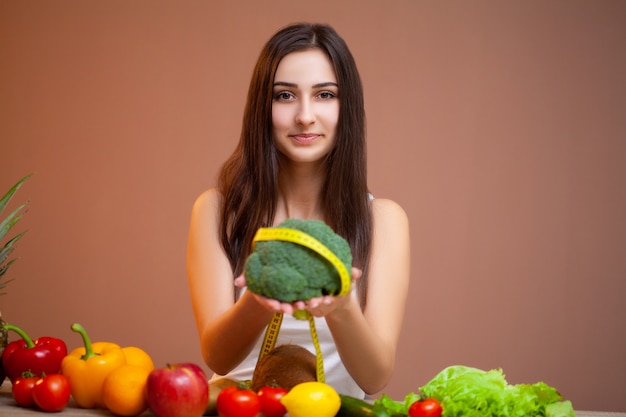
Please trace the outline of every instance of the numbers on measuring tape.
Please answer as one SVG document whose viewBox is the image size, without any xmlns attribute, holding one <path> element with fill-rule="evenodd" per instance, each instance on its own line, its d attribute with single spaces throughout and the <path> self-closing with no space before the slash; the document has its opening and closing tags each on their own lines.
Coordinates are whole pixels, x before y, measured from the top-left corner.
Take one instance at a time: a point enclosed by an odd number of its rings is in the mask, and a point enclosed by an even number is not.
<svg viewBox="0 0 626 417">
<path fill-rule="evenodd" d="M 324 383 L 325 381 L 324 366 L 322 353 L 318 338 L 313 315 L 308 312 L 307 311 L 307 315 L 312 339 L 316 353 L 316 377 L 318 382 Z"/>
<path fill-rule="evenodd" d="M 270 352 L 274 348 L 282 322 L 283 317 L 283 313 L 274 313 L 271 320 L 266 329 L 265 335 L 259 356 L 259 360 L 266 354 Z"/>
</svg>

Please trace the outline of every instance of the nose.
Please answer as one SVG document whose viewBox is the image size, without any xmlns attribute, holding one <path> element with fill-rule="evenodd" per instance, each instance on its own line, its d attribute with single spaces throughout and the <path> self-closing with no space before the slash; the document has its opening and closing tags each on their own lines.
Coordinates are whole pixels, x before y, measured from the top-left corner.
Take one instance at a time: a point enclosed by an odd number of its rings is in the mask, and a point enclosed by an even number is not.
<svg viewBox="0 0 626 417">
<path fill-rule="evenodd" d="M 302 100 L 299 105 L 296 115 L 296 123 L 303 125 L 309 125 L 315 122 L 315 114 L 313 104 L 308 100 Z"/>
</svg>

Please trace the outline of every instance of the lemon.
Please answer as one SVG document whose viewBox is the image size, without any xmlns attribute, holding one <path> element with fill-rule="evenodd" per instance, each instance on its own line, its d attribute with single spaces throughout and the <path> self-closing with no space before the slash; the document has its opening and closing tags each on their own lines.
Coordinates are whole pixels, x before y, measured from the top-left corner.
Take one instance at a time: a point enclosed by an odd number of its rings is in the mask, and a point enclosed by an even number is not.
<svg viewBox="0 0 626 417">
<path fill-rule="evenodd" d="M 327 384 L 320 382 L 305 382 L 296 385 L 281 399 L 281 403 L 285 406 L 290 417 L 334 417 L 340 409 L 341 404 L 341 400 L 339 395 L 334 388 Z"/>
</svg>

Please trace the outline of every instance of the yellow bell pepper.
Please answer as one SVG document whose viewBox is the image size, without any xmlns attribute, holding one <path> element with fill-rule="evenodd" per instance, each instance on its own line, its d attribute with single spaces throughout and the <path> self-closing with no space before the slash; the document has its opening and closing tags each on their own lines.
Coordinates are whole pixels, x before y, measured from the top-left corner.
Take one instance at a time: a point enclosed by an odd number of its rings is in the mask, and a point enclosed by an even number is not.
<svg viewBox="0 0 626 417">
<path fill-rule="evenodd" d="M 61 364 L 61 373 L 67 377 L 70 383 L 71 393 L 76 405 L 82 408 L 104 408 L 102 391 L 102 387 L 105 379 L 111 372 L 126 363 L 124 352 L 118 344 L 103 342 L 92 343 L 85 330 L 80 324 L 74 323 L 70 328 L 82 335 L 84 346 L 73 350 L 64 358 Z"/>
</svg>

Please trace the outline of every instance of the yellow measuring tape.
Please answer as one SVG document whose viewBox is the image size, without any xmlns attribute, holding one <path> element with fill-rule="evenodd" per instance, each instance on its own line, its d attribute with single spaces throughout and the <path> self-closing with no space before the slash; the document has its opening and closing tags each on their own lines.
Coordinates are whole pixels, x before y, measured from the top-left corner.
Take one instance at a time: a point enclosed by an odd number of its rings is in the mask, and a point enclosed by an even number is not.
<svg viewBox="0 0 626 417">
<path fill-rule="evenodd" d="M 337 270 L 339 274 L 341 282 L 341 286 L 338 295 L 345 295 L 350 291 L 351 277 L 346 267 L 333 252 L 328 249 L 323 243 L 306 233 L 299 230 L 284 228 L 260 228 L 257 232 L 253 240 L 253 247 L 256 242 L 274 240 L 285 241 L 298 244 L 314 251 L 332 264 Z M 259 360 L 273 349 L 275 345 L 283 318 L 283 314 L 278 312 L 273 315 L 266 330 L 261 350 L 259 356 Z M 325 382 L 322 352 L 319 343 L 313 315 L 305 311 L 305 319 L 308 320 L 313 343 L 316 353 L 316 374 L 318 382 Z"/>
</svg>

